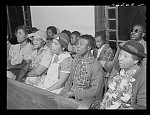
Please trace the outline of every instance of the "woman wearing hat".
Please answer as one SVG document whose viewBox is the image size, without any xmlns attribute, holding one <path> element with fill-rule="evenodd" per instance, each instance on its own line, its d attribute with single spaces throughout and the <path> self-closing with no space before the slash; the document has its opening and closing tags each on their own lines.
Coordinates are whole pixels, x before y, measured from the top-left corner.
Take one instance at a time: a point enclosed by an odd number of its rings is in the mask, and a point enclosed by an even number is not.
<svg viewBox="0 0 150 115">
<path fill-rule="evenodd" d="M 146 107 L 146 74 L 144 69 L 142 63 L 143 58 L 147 56 L 144 53 L 144 47 L 139 43 L 135 41 L 131 40 L 127 42 L 122 46 L 119 46 L 121 50 L 120 50 L 118 59 L 119 61 L 120 69 L 119 71 L 115 73 L 111 73 L 110 77 L 108 80 L 108 89 L 104 95 L 102 100 L 101 100 L 99 104 L 98 105 L 96 100 L 94 103 L 93 103 L 91 108 L 104 109 L 145 109 Z"/>
<path fill-rule="evenodd" d="M 61 90 L 65 84 L 69 76 L 72 65 L 72 58 L 70 54 L 66 51 L 68 47 L 69 39 L 68 35 L 64 33 L 58 33 L 52 41 L 51 48 L 54 55 L 52 58 L 50 65 L 47 71 L 47 75 L 43 77 L 43 80 L 35 86 L 40 88 L 45 89 L 54 93 L 58 94 Z"/>
<path fill-rule="evenodd" d="M 42 31 L 38 31 L 29 35 L 29 40 L 30 38 L 33 44 L 33 49 L 34 49 L 30 55 L 28 57 L 25 65 L 21 70 L 17 76 L 16 80 L 21 81 L 25 78 L 26 78 L 25 81 L 26 84 L 34 85 L 35 84 L 41 80 L 41 76 L 45 75 L 45 73 L 49 66 L 49 64 L 53 55 L 53 54 L 50 49 L 46 46 L 46 42 L 47 38 L 46 32 Z"/>
</svg>

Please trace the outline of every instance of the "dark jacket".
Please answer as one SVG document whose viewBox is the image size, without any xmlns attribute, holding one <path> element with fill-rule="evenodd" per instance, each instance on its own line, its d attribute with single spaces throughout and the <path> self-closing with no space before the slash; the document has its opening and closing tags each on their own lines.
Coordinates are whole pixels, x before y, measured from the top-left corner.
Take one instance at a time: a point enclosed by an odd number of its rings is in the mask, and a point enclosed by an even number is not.
<svg viewBox="0 0 150 115">
<path fill-rule="evenodd" d="M 104 71 L 103 71 L 101 63 L 93 58 L 93 60 L 91 60 L 87 67 L 87 78 L 89 79 L 90 83 L 90 87 L 87 89 L 79 91 L 75 91 L 75 99 L 80 100 L 87 98 L 94 97 L 100 96 L 99 97 L 101 98 L 103 93 L 104 81 Z M 69 91 L 69 89 L 70 91 L 73 84 L 74 76 L 74 75 L 77 59 L 76 57 L 73 61 L 73 65 L 70 76 L 69 76 L 68 80 L 65 85 L 65 89 Z"/>
</svg>

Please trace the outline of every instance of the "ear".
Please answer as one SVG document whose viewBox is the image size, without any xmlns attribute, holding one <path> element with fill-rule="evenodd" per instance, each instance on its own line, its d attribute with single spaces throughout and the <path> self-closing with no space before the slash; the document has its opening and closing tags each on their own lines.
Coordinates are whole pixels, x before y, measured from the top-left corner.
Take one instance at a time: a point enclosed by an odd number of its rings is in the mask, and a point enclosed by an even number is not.
<svg viewBox="0 0 150 115">
<path fill-rule="evenodd" d="M 26 39 L 29 38 L 29 34 L 26 34 L 25 37 Z"/>
<path fill-rule="evenodd" d="M 88 50 L 91 50 L 91 46 L 88 46 Z"/>
</svg>

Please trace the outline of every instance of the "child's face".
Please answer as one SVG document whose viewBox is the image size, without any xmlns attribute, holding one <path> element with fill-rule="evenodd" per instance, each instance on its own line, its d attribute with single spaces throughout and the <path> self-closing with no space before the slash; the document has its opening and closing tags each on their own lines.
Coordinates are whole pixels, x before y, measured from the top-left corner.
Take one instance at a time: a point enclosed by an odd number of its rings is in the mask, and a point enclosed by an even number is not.
<svg viewBox="0 0 150 115">
<path fill-rule="evenodd" d="M 53 37 L 54 35 L 54 33 L 50 30 L 52 29 L 48 29 L 47 32 L 47 36 L 49 37 Z"/>
<path fill-rule="evenodd" d="M 74 46 L 76 44 L 77 40 L 77 36 L 74 34 L 73 34 L 69 37 L 71 38 L 71 42 Z"/>
<path fill-rule="evenodd" d="M 102 48 L 100 47 L 104 44 L 103 43 L 101 36 L 98 36 L 94 39 L 96 40 L 96 44 L 97 48 Z"/>
</svg>

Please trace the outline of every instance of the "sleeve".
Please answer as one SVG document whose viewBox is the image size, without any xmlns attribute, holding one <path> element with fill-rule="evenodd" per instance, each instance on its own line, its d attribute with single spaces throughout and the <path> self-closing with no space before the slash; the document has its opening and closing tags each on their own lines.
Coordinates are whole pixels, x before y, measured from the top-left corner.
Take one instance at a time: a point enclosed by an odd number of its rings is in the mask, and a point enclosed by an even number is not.
<svg viewBox="0 0 150 115">
<path fill-rule="evenodd" d="M 70 57 L 63 60 L 63 61 L 60 65 L 60 72 L 70 73 L 72 66 L 72 58 Z"/>
<path fill-rule="evenodd" d="M 32 46 L 29 42 L 28 45 L 26 49 L 25 48 L 24 56 L 24 60 L 27 60 L 29 55 L 32 53 Z"/>
<path fill-rule="evenodd" d="M 75 69 L 77 59 L 76 58 L 72 60 L 72 66 L 70 74 L 68 79 L 66 83 L 65 84 L 65 89 L 69 91 L 71 89 L 73 81 L 73 79 L 72 79 Z"/>
<path fill-rule="evenodd" d="M 111 48 L 109 47 L 108 47 L 105 52 L 102 60 L 108 61 L 106 60 L 112 60 L 113 58 L 113 52 Z"/>
<path fill-rule="evenodd" d="M 44 55 L 41 60 L 39 64 L 47 68 L 48 68 L 52 58 L 52 52 L 51 54 L 50 50 L 47 50 L 44 54 Z"/>
<path fill-rule="evenodd" d="M 139 89 L 136 97 L 136 103 L 131 106 L 135 109 L 146 109 L 146 79 L 144 79 L 140 86 L 139 85 Z"/>
<path fill-rule="evenodd" d="M 73 80 L 72 81 L 72 76 L 70 74 L 69 77 L 65 84 L 64 90 L 70 91 L 70 90 L 72 86 Z M 65 93 L 65 92 L 64 91 L 64 93 Z"/>
<path fill-rule="evenodd" d="M 93 97 L 98 96 L 96 95 L 102 96 L 104 84 L 104 73 L 102 68 L 102 64 L 101 66 L 100 62 L 96 61 L 92 67 L 91 68 L 92 71 L 91 76 L 91 81 L 90 85 L 91 87 L 89 89 L 80 91 L 75 91 L 75 99 L 80 100 L 91 97 Z"/>
<path fill-rule="evenodd" d="M 12 57 L 13 50 L 13 46 L 11 45 L 8 52 L 8 55 Z"/>
</svg>

